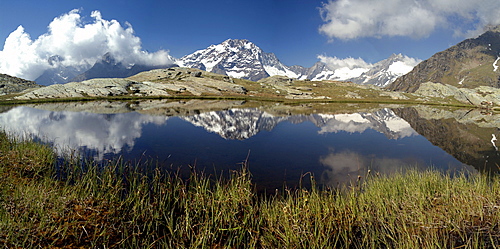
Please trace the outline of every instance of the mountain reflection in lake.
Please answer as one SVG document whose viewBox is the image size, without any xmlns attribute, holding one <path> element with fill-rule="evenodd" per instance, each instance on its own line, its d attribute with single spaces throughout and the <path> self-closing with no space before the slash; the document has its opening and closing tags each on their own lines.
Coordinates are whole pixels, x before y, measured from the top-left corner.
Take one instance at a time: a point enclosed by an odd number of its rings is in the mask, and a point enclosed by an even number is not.
<svg viewBox="0 0 500 249">
<path fill-rule="evenodd" d="M 96 159 L 107 159 L 119 156 L 128 161 L 135 162 L 145 158 L 157 160 L 162 167 L 195 166 L 208 172 L 240 168 L 243 161 L 248 157 L 249 169 L 258 188 L 270 191 L 282 188 L 285 181 L 289 186 L 295 186 L 306 171 L 313 173 L 320 184 L 335 186 L 355 181 L 359 175 L 365 175 L 370 168 L 373 172 L 390 173 L 408 167 L 426 168 L 431 166 L 446 171 L 466 168 L 472 170 L 439 147 L 435 146 L 413 129 L 408 122 L 397 116 L 393 110 L 387 108 L 372 112 L 338 114 L 274 115 L 256 108 L 234 108 L 226 110 L 203 112 L 198 114 L 181 116 L 155 116 L 133 112 L 110 114 L 101 114 L 84 112 L 50 111 L 20 106 L 0 114 L 0 126 L 9 132 L 17 134 L 30 134 L 50 143 L 59 150 L 75 150 L 94 155 Z M 402 113 L 407 109 L 398 109 Z"/>
</svg>

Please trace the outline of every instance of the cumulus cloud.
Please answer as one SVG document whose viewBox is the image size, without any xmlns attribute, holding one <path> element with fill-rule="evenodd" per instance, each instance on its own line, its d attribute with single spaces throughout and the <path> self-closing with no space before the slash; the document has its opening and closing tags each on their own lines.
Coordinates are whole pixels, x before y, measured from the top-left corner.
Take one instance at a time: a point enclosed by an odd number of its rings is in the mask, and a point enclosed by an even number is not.
<svg viewBox="0 0 500 249">
<path fill-rule="evenodd" d="M 110 52 L 116 60 L 126 65 L 139 64 L 155 66 L 171 64 L 173 60 L 166 51 L 162 50 L 152 53 L 147 52 L 142 49 L 140 37 L 135 36 L 132 26 L 127 22 L 124 27 L 116 20 L 105 20 L 99 11 L 93 11 L 91 15 L 92 21 L 88 23 L 84 22 L 79 10 L 73 10 L 56 18 L 48 25 L 48 32 L 32 40 L 29 34 L 25 32 L 24 27 L 20 26 L 8 36 L 3 49 L 0 53 L 0 72 L 30 80 L 34 80 L 46 70 L 52 67 L 63 66 L 72 66 L 76 67 L 92 65 L 106 53 Z M 62 59 L 54 63 L 49 63 L 49 58 L 56 55 Z"/>
<path fill-rule="evenodd" d="M 335 57 L 331 57 L 323 55 L 319 55 L 317 58 L 322 62 L 325 63 L 330 70 L 334 71 L 334 76 L 339 80 L 345 80 L 359 76 L 363 73 L 368 71 L 373 65 L 364 61 L 363 59 L 359 58 L 357 59 L 349 57 L 344 59 L 342 59 Z"/>
<path fill-rule="evenodd" d="M 438 27 L 451 28 L 458 34 L 470 36 L 479 34 L 487 26 L 500 24 L 500 1 L 494 0 L 461 1 L 451 0 L 374 0 L 370 1 L 360 0 L 330 0 L 319 9 L 324 23 L 318 30 L 331 38 L 347 40 L 362 37 L 405 36 L 416 38 L 426 37 Z M 474 27 L 464 31 L 464 26 Z"/>
</svg>

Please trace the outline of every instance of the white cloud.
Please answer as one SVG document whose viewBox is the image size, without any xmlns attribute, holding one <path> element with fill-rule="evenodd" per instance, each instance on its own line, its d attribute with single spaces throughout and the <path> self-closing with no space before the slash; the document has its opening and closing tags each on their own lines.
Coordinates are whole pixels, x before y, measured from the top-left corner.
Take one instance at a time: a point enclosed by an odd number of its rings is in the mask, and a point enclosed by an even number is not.
<svg viewBox="0 0 500 249">
<path fill-rule="evenodd" d="M 368 68 L 372 66 L 372 64 L 365 62 L 363 59 L 359 58 L 357 59 L 349 57 L 344 59 L 342 59 L 335 57 L 330 57 L 323 55 L 319 55 L 317 58 L 322 62 L 326 64 L 329 68 L 333 70 L 343 68 L 355 69 L 356 68 Z"/>
<path fill-rule="evenodd" d="M 402 36 L 407 36 L 415 38 L 420 38 L 428 36 L 438 27 L 451 28 L 458 34 L 476 35 L 483 31 L 486 25 L 500 25 L 500 1 L 494 0 L 461 1 L 451 0 L 373 0 L 369 1 L 361 0 L 330 0 L 319 9 L 325 23 L 319 28 L 320 32 L 332 38 L 336 38 L 345 40 L 363 37 Z M 471 30 L 464 30 L 464 26 L 475 27 Z"/>
<path fill-rule="evenodd" d="M 321 62 L 325 63 L 330 70 L 334 71 L 334 76 L 339 80 L 344 80 L 360 76 L 363 73 L 369 70 L 373 65 L 364 61 L 364 60 L 360 58 L 356 59 L 351 57 L 343 59 L 340 59 L 336 57 L 329 57 L 324 55 L 320 55 L 317 57 Z"/>
<path fill-rule="evenodd" d="M 400 61 L 395 62 L 389 66 L 388 71 L 396 75 L 403 75 L 409 72 L 418 64 L 422 61 L 422 60 L 406 56 L 402 56 Z"/>
<path fill-rule="evenodd" d="M 135 36 L 132 26 L 126 22 L 125 28 L 116 20 L 104 20 L 99 11 L 93 11 L 91 15 L 92 21 L 88 23 L 84 23 L 80 14 L 79 10 L 73 10 L 56 18 L 48 25 L 48 32 L 32 40 L 29 34 L 25 32 L 24 27 L 20 26 L 8 36 L 3 49 L 0 53 L 0 72 L 31 80 L 35 79 L 52 66 L 48 62 L 48 58 L 55 55 L 60 56 L 63 60 L 59 63 L 63 66 L 76 66 L 91 65 L 109 51 L 118 61 L 126 64 L 165 65 L 173 62 L 167 51 L 162 50 L 152 53 L 147 52 L 142 49 L 140 37 Z"/>
</svg>

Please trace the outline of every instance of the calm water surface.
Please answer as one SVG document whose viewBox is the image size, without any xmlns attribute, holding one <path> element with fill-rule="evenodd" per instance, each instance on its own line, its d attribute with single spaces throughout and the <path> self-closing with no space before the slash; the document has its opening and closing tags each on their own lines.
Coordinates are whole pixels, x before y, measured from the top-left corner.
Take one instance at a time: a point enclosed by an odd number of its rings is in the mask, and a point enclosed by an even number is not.
<svg viewBox="0 0 500 249">
<path fill-rule="evenodd" d="M 284 181 L 290 186 L 295 186 L 302 175 L 307 172 L 313 173 L 321 184 L 335 186 L 355 180 L 358 175 L 365 175 L 369 168 L 372 172 L 389 173 L 409 167 L 424 168 L 433 167 L 444 171 L 463 170 L 473 171 L 479 168 L 465 159 L 460 160 L 438 146 L 436 142 L 419 134 L 409 122 L 397 115 L 408 116 L 412 109 L 394 109 L 384 108 L 371 112 L 324 114 L 274 115 L 257 108 L 236 108 L 179 116 L 150 115 L 133 112 L 110 114 L 64 111 L 52 111 L 22 106 L 18 106 L 0 114 L 0 126 L 10 132 L 18 134 L 30 134 L 52 144 L 58 151 L 69 150 L 81 151 L 99 160 L 120 157 L 131 162 L 150 160 L 158 161 L 162 167 L 170 168 L 194 166 L 209 172 L 241 168 L 242 163 L 248 158 L 248 166 L 259 189 L 282 189 Z M 490 160 L 498 162 L 496 141 L 486 141 L 483 147 L 488 148 Z M 499 128 L 489 127 L 487 139 L 494 137 Z M 426 133 L 425 128 L 420 127 L 418 121 L 423 117 L 407 118 Z M 489 161 L 483 154 L 483 161 Z M 431 126 L 431 131 L 438 129 Z M 455 138 L 442 138 L 451 140 Z"/>
</svg>

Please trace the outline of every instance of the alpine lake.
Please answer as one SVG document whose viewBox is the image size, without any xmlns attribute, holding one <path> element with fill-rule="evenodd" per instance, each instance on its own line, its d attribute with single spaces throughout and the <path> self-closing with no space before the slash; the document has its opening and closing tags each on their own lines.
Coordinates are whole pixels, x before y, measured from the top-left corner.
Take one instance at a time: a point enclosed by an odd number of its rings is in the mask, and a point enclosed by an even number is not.
<svg viewBox="0 0 500 249">
<path fill-rule="evenodd" d="M 311 174 L 319 185 L 333 187 L 346 186 L 369 174 L 389 174 L 411 168 L 422 170 L 431 168 L 452 174 L 459 172 L 498 172 L 500 165 L 500 140 L 500 113 L 479 109 L 461 109 L 449 107 L 343 103 L 315 103 L 288 105 L 281 103 L 232 100 L 147 100 L 143 101 L 113 101 L 34 104 L 0 107 L 0 126 L 10 134 L 33 137 L 38 141 L 50 144 L 61 156 L 70 152 L 92 160 L 107 161 L 119 159 L 133 165 L 147 165 L 186 174 L 195 169 L 211 175 L 218 175 L 247 167 L 258 191 L 274 192 L 285 187 L 308 186 Z"/>
</svg>

